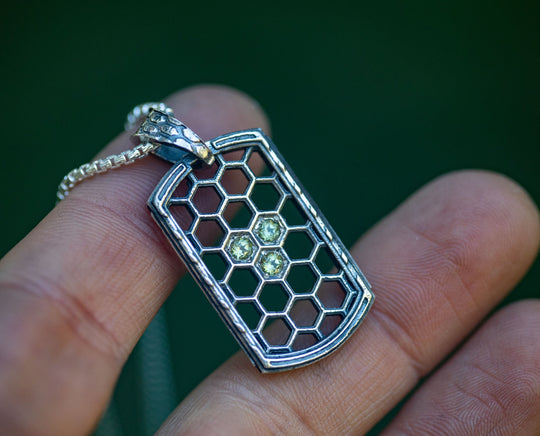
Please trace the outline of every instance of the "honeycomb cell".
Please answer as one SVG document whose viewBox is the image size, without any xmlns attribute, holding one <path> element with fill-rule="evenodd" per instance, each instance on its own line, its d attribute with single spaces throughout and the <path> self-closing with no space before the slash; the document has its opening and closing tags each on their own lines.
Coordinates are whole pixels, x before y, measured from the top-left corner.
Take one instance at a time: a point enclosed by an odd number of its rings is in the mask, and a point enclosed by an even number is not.
<svg viewBox="0 0 540 436">
<path fill-rule="evenodd" d="M 313 241 L 306 231 L 297 231 L 295 232 L 290 232 L 287 236 L 285 240 L 284 249 L 287 253 L 290 259 L 309 259 L 311 255 L 314 245 Z"/>
<path fill-rule="evenodd" d="M 193 195 L 192 202 L 194 207 L 201 215 L 208 214 L 213 214 L 217 212 L 219 208 L 222 199 L 220 195 L 214 186 L 210 185 L 205 185 L 201 186 L 197 186 Z"/>
<path fill-rule="evenodd" d="M 251 193 L 250 197 L 253 202 L 259 211 L 274 211 L 277 207 L 281 196 L 280 194 L 272 183 L 264 181 L 265 182 L 256 182 Z"/>
<path fill-rule="evenodd" d="M 313 334 L 309 333 L 299 333 L 293 342 L 292 347 L 293 351 L 298 351 L 306 349 L 316 344 L 318 341 L 317 337 Z"/>
<path fill-rule="evenodd" d="M 296 200 L 289 198 L 285 202 L 281 210 L 281 214 L 289 226 L 299 226 L 307 224 L 307 219 L 303 212 L 297 204 Z"/>
<path fill-rule="evenodd" d="M 316 296 L 319 300 L 324 308 L 329 310 L 336 309 L 341 309 L 343 305 L 347 295 L 347 291 L 340 280 L 334 279 L 325 279 L 322 283 L 316 294 Z"/>
<path fill-rule="evenodd" d="M 184 178 L 178 185 L 174 191 L 172 195 L 171 199 L 177 199 L 186 198 L 188 195 L 192 185 L 192 182 L 190 181 L 186 178 Z"/>
<path fill-rule="evenodd" d="M 333 270 L 334 272 L 337 267 L 337 263 L 334 258 L 330 253 L 326 246 L 321 246 L 315 258 L 315 263 L 321 272 L 324 274 L 328 273 Z"/>
<path fill-rule="evenodd" d="M 253 296 L 259 284 L 259 279 L 255 276 L 250 268 L 235 268 L 232 273 L 228 281 L 229 287 L 234 294 L 238 297 L 244 297 Z"/>
<path fill-rule="evenodd" d="M 173 205 L 169 207 L 169 212 L 170 210 L 171 215 L 180 227 L 185 232 L 189 230 L 194 220 L 194 215 L 191 209 L 185 204 L 179 204 L 177 205 Z"/>
<path fill-rule="evenodd" d="M 212 165 L 208 166 L 206 165 L 192 172 L 191 175 L 194 180 L 206 180 L 213 179 L 218 171 L 219 167 L 218 161 L 216 160 Z"/>
<path fill-rule="evenodd" d="M 340 315 L 326 315 L 320 325 L 319 330 L 322 335 L 326 337 L 335 331 L 335 330 L 343 320 L 343 317 Z"/>
<path fill-rule="evenodd" d="M 256 329 L 261 318 L 261 314 L 256 305 L 252 302 L 238 302 L 236 305 L 236 309 L 241 318 L 242 318 L 250 330 L 254 330 Z"/>
<path fill-rule="evenodd" d="M 250 183 L 250 179 L 246 173 L 240 168 L 232 167 L 234 168 L 226 168 L 223 173 L 221 177 L 221 184 L 227 194 L 232 196 L 237 195 L 244 195 L 248 188 Z"/>
<path fill-rule="evenodd" d="M 259 300 L 264 309 L 269 313 L 276 313 L 283 312 L 285 309 L 289 300 L 289 295 L 286 291 L 281 284 L 270 283 L 266 283 L 263 287 L 259 296 Z"/>
<path fill-rule="evenodd" d="M 225 219 L 229 225 L 230 229 L 247 229 L 250 225 L 251 221 L 253 217 L 253 212 L 246 201 L 240 200 L 238 201 L 229 201 L 225 209 L 224 214 Z"/>
<path fill-rule="evenodd" d="M 243 149 L 239 149 L 241 150 L 235 150 L 224 153 L 220 155 L 224 162 L 238 162 L 242 160 L 245 154 Z"/>
<path fill-rule="evenodd" d="M 287 344 L 289 340 L 292 330 L 286 321 L 282 317 L 274 320 L 272 319 L 267 320 L 267 322 L 263 331 L 263 336 L 266 341 L 270 346 L 274 347 L 283 346 Z"/>
<path fill-rule="evenodd" d="M 292 265 L 287 276 L 287 281 L 294 293 L 299 294 L 309 293 L 313 291 L 318 279 L 317 274 L 307 265 Z"/>
<path fill-rule="evenodd" d="M 295 326 L 300 328 L 313 327 L 316 323 L 319 311 L 314 304 L 309 298 L 305 300 L 299 300 L 294 303 L 289 313 L 290 318 Z"/>
<path fill-rule="evenodd" d="M 270 167 L 266 164 L 265 160 L 258 151 L 252 151 L 249 158 L 247 162 L 248 167 L 250 168 L 252 172 L 259 175 L 259 177 L 267 177 L 271 175 Z"/>
<path fill-rule="evenodd" d="M 202 256 L 203 261 L 216 280 L 221 281 L 225 274 L 228 269 L 229 265 L 222 255 L 218 253 L 207 253 Z"/>
<path fill-rule="evenodd" d="M 225 235 L 225 231 L 218 221 L 214 219 L 203 219 L 199 221 L 194 232 L 196 238 L 199 242 L 202 247 L 217 247 L 221 245 L 223 241 Z"/>
</svg>

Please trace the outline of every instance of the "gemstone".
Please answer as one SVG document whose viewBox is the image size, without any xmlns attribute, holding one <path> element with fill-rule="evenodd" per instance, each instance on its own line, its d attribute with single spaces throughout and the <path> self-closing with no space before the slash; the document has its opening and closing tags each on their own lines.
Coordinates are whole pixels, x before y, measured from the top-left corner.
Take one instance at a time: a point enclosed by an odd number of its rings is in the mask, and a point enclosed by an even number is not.
<svg viewBox="0 0 540 436">
<path fill-rule="evenodd" d="M 251 239 L 247 236 L 240 236 L 233 239 L 229 246 L 228 250 L 231 255 L 235 260 L 240 261 L 245 261 L 251 258 L 253 254 L 254 250 L 254 245 Z"/>
<path fill-rule="evenodd" d="M 280 274 L 283 270 L 285 263 L 285 261 L 283 257 L 280 253 L 275 251 L 270 251 L 272 252 L 265 253 L 261 258 L 259 263 L 262 270 L 265 275 L 270 276 L 276 276 Z"/>
<path fill-rule="evenodd" d="M 267 243 L 271 243 L 277 241 L 281 234 L 281 227 L 279 223 L 276 219 L 272 218 L 263 218 L 260 222 L 257 228 L 257 235 L 263 242 Z"/>
</svg>

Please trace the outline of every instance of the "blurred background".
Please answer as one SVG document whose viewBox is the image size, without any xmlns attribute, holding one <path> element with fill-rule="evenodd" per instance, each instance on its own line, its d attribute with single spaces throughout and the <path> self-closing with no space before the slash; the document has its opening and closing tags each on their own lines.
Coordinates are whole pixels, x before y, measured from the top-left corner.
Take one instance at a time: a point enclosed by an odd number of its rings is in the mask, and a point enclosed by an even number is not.
<svg viewBox="0 0 540 436">
<path fill-rule="evenodd" d="M 3 66 L 0 71 L 2 90 L 3 157 L 0 162 L 1 225 L 0 255 L 6 252 L 54 206 L 56 186 L 67 170 L 87 161 L 121 130 L 126 112 L 138 102 L 157 100 L 182 87 L 202 82 L 225 83 L 247 92 L 260 102 L 272 120 L 274 141 L 347 246 L 423 184 L 445 172 L 463 168 L 483 168 L 501 172 L 517 180 L 540 203 L 540 2 L 528 1 L 431 2 L 414 1 L 360 2 L 340 10 L 322 9 L 322 2 L 259 5 L 252 2 L 221 3 L 145 2 L 12 2 L 4 7 L 0 20 Z M 150 435 L 173 408 L 203 378 L 239 348 L 198 289 L 188 277 L 174 293 L 129 360 L 117 386 L 115 398 L 97 434 Z M 517 290 L 504 302 L 539 295 L 540 266 L 537 262 Z M 347 151 L 347 159 L 332 154 L 336 132 Z M 330 168 L 324 175 L 314 170 L 323 158 Z"/>
</svg>

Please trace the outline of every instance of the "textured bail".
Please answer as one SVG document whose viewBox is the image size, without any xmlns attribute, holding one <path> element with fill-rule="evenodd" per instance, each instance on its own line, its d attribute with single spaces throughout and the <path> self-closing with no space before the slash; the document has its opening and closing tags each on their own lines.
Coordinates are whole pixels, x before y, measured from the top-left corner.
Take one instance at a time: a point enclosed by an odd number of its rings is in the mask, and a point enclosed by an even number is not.
<svg viewBox="0 0 540 436">
<path fill-rule="evenodd" d="M 212 152 L 205 142 L 200 139 L 193 131 L 180 121 L 176 119 L 170 114 L 156 109 L 152 109 L 135 134 L 144 142 L 148 142 L 174 148 L 191 153 L 209 165 L 214 162 L 214 157 Z"/>
</svg>

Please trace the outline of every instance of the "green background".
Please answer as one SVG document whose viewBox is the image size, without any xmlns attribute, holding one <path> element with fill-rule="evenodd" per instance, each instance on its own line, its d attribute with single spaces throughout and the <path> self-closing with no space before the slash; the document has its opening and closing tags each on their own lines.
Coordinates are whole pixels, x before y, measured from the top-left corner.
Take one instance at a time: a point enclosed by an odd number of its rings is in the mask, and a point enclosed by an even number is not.
<svg viewBox="0 0 540 436">
<path fill-rule="evenodd" d="M 415 0 L 402 2 L 355 3 L 340 10 L 322 9 L 321 3 L 291 4 L 240 2 L 229 4 L 166 2 L 97 3 L 63 2 L 22 2 L 4 7 L 0 23 L 3 53 L 1 118 L 3 135 L 0 180 L 2 200 L 0 255 L 6 252 L 51 209 L 58 180 L 73 167 L 86 161 L 120 131 L 126 111 L 139 102 L 159 99 L 180 88 L 200 82 L 218 82 L 238 87 L 258 100 L 270 115 L 276 144 L 347 245 L 423 184 L 440 174 L 460 168 L 485 168 L 501 172 L 517 180 L 540 203 L 540 24 L 540 2 L 432 2 Z M 180 400 L 207 374 L 238 348 L 201 294 L 188 279 L 166 305 L 177 396 Z M 139 417 L 141 402 L 138 392 L 140 373 L 136 350 L 117 387 L 117 412 L 126 434 L 144 434 Z M 538 296 L 540 268 L 538 262 L 509 300 Z M 334 154 L 338 144 L 344 155 Z"/>
</svg>

